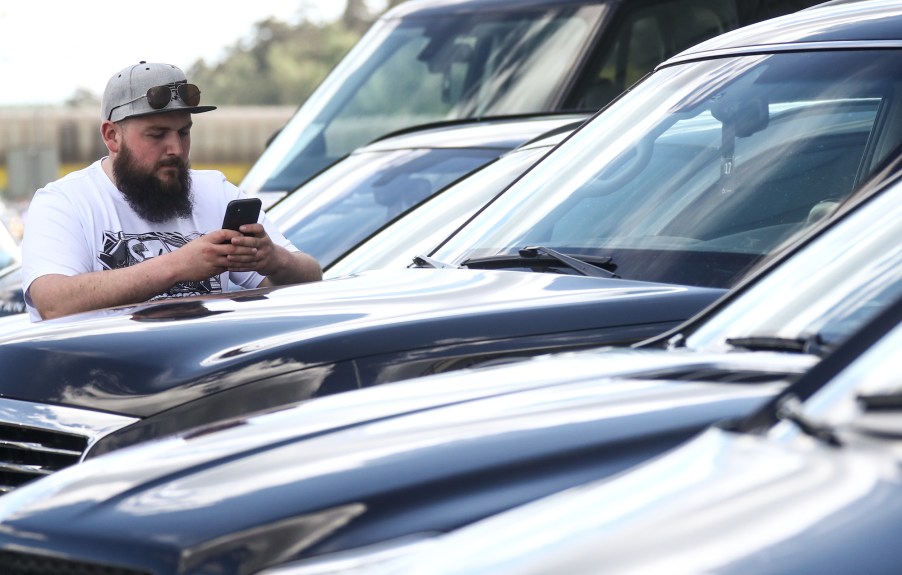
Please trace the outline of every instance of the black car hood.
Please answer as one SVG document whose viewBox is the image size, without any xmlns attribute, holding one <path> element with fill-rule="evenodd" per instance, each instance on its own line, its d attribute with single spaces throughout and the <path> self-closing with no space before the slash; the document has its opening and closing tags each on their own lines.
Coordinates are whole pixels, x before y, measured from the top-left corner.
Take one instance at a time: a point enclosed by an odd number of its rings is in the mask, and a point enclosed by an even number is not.
<svg viewBox="0 0 902 575">
<path fill-rule="evenodd" d="M 6 369 L 0 381 L 0 396 L 10 399 L 45 402 L 144 417 L 223 389 L 316 366 L 387 354 L 425 350 L 454 343 L 530 337 L 551 337 L 557 333 L 659 324 L 664 328 L 688 318 L 725 292 L 721 290 L 564 275 L 499 271 L 406 269 L 377 272 L 270 290 L 253 290 L 224 297 L 133 307 L 51 321 L 29 324 L 26 318 L 1 318 L 0 362 Z"/>
<path fill-rule="evenodd" d="M 439 528 L 473 520 L 534 497 L 617 472 L 662 451 L 716 420 L 741 416 L 761 405 L 816 361 L 813 356 L 767 353 L 702 354 L 687 351 L 607 350 L 548 355 L 490 369 L 462 371 L 333 396 L 274 413 L 212 427 L 204 432 L 124 449 L 62 471 L 0 498 L 0 544 L 7 548 L 36 545 L 85 559 L 96 558 L 175 573 L 175 564 L 184 557 L 196 567 L 216 564 L 230 573 L 262 565 L 228 563 L 245 560 L 260 536 L 270 543 L 252 553 L 255 561 L 301 554 L 336 532 L 348 532 L 319 551 L 328 553 L 397 531 Z M 735 382 L 737 374 L 755 372 L 757 384 L 686 380 L 686 373 L 719 374 Z"/>
</svg>

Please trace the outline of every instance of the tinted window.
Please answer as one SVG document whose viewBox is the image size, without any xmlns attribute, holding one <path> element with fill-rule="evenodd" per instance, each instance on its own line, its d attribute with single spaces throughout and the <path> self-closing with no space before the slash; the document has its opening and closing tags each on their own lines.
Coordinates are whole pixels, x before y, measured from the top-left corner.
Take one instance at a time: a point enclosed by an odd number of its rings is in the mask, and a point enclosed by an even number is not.
<svg viewBox="0 0 902 575">
<path fill-rule="evenodd" d="M 593 59 L 592 67 L 577 90 L 570 105 L 580 109 L 596 109 L 601 108 L 667 58 L 701 41 L 738 27 L 739 23 L 734 0 L 678 0 L 648 5 L 624 4 L 616 25 L 612 27 L 615 37 L 607 39 L 606 48 Z"/>
</svg>

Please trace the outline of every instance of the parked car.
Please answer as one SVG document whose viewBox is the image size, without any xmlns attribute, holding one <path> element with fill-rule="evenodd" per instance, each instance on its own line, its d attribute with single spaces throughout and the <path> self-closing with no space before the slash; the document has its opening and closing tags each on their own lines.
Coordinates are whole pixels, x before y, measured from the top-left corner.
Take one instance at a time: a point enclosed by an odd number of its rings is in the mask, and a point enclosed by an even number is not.
<svg viewBox="0 0 902 575">
<path fill-rule="evenodd" d="M 734 454 L 740 480 L 729 493 L 741 498 L 743 486 L 779 473 L 803 474 L 791 496 L 819 496 L 820 505 L 798 505 L 780 489 L 768 498 L 814 516 L 843 505 L 828 481 L 846 481 L 851 495 L 865 492 L 853 458 L 846 465 L 805 467 L 810 458 L 800 454 L 791 467 L 754 464 L 761 447 L 728 449 L 723 438 L 708 438 L 670 463 L 656 462 L 652 479 L 635 481 L 605 498 L 607 505 L 569 503 L 560 520 L 546 527 L 528 515 L 523 524 L 499 514 L 500 529 L 482 529 L 458 546 L 451 535 L 446 553 L 433 556 L 428 546 L 445 547 L 438 535 L 537 499 L 628 470 L 692 438 L 713 423 L 748 415 L 788 389 L 805 400 L 804 383 L 832 368 L 834 358 L 873 333 L 873 319 L 889 308 L 898 323 L 902 284 L 902 174 L 897 173 L 891 186 L 881 186 L 845 205 L 828 226 L 815 229 L 702 316 L 633 349 L 607 348 L 541 356 L 505 365 L 447 373 L 318 399 L 272 413 L 230 421 L 108 454 L 34 482 L 0 498 L 0 558 L 7 564 L 43 564 L 49 573 L 102 572 L 150 575 L 241 573 L 292 575 L 358 572 L 381 563 L 389 552 L 425 561 L 410 572 L 482 572 L 480 561 L 518 561 L 535 570 L 533 545 L 550 540 L 563 543 L 598 516 L 613 516 L 650 482 L 677 493 L 698 478 L 717 475 L 717 453 Z M 632 550 L 637 559 L 659 558 L 640 547 L 661 533 L 699 523 L 662 518 L 659 530 L 638 528 L 611 550 L 597 544 L 578 549 L 573 558 Z M 723 538 L 730 524 L 719 516 L 716 530 L 680 542 L 679 548 Z M 884 361 L 883 370 L 899 388 L 895 363 Z M 563 563 L 543 573 L 587 572 Z M 881 467 L 874 462 L 861 472 L 875 480 Z M 827 493 L 802 493 L 813 483 L 823 483 Z M 895 432 L 898 426 L 890 419 L 874 431 Z M 884 353 L 884 360 L 897 356 L 898 338 Z M 881 472 L 897 484 L 895 463 Z M 702 490 L 698 495 L 716 498 L 720 491 Z M 753 504 L 751 493 L 733 506 Z M 696 498 L 678 499 L 690 508 Z"/>
<path fill-rule="evenodd" d="M 8 370 L 0 385 L 0 437 L 23 447 L 10 452 L 14 470 L 6 476 L 8 489 L 90 457 L 200 425 L 314 398 L 446 371 L 543 353 L 604 345 L 628 345 L 671 329 L 715 301 L 763 261 L 849 198 L 868 172 L 883 164 L 902 138 L 891 115 L 897 112 L 895 92 L 886 88 L 898 79 L 902 60 L 886 38 L 902 35 L 899 17 L 850 5 L 853 22 L 844 22 L 837 11 L 830 32 L 845 35 L 840 45 L 823 38 L 808 14 L 781 21 L 777 31 L 743 32 L 735 46 L 724 36 L 716 52 L 688 52 L 670 61 L 567 138 L 430 255 L 420 258 L 424 267 L 377 271 L 314 283 L 139 305 L 33 324 L 12 316 L 0 324 L 0 361 Z M 884 26 L 880 43 L 852 42 L 857 37 L 868 38 L 879 22 Z"/>
<path fill-rule="evenodd" d="M 18 241 L 5 223 L 0 223 L 0 271 L 4 270 L 17 262 L 21 260 L 21 250 Z"/>
<path fill-rule="evenodd" d="M 550 131 L 502 155 L 495 161 L 455 182 L 409 210 L 327 265 L 323 266 L 324 279 L 376 269 L 408 267 L 416 256 L 429 252 L 458 229 L 483 206 L 496 196 L 583 123 L 578 121 Z"/>
<path fill-rule="evenodd" d="M 313 178 L 268 210 L 268 215 L 291 241 L 318 259 L 324 270 L 329 270 L 333 262 L 348 253 L 364 240 L 426 200 L 440 194 L 459 180 L 492 164 L 502 155 L 545 134 L 585 120 L 586 114 L 544 114 L 540 115 L 454 122 L 408 130 L 382 138 L 357 150 Z M 13 242 L 16 250 L 5 267 L 0 250 L 0 316 L 27 312 L 22 291 L 18 246 Z M 466 189 L 470 197 L 457 199 L 458 203 L 465 203 L 472 213 L 500 189 L 494 179 L 478 178 L 473 185 L 493 185 L 491 190 Z M 455 229 L 446 227 L 430 229 L 431 235 L 422 234 L 423 246 L 431 248 Z M 367 247 L 371 260 L 357 268 L 373 268 L 378 260 L 373 244 Z"/>
<path fill-rule="evenodd" d="M 358 147 L 395 130 L 438 121 L 560 111 L 596 111 L 662 60 L 708 37 L 744 25 L 816 4 L 816 0 L 654 0 L 640 3 L 611 0 L 409 0 L 385 13 L 297 111 L 251 168 L 239 186 L 249 193 L 266 197 L 267 203 L 291 190 Z"/>
<path fill-rule="evenodd" d="M 900 480 L 900 400 L 899 351 L 902 347 L 902 301 L 898 300 L 865 330 L 753 415 L 741 421 L 714 426 L 683 445 L 615 477 L 579 486 L 474 524 L 442 538 L 422 542 L 391 557 L 370 555 L 266 571 L 269 575 L 324 575 L 331 573 L 425 574 L 438 575 L 489 573 L 496 575 L 573 573 L 689 573 L 778 575 L 866 573 L 876 575 L 897 573 L 902 554 L 896 536 L 902 526 L 902 484 Z"/>
<path fill-rule="evenodd" d="M 21 286 L 21 276 L 19 271 L 21 264 L 21 249 L 16 238 L 5 224 L 0 224 L 0 317 L 8 315 L 26 312 Z"/>
<path fill-rule="evenodd" d="M 585 114 L 556 114 L 485 120 L 464 121 L 409 130 L 383 138 L 358 149 L 329 167 L 270 208 L 267 214 L 288 239 L 318 260 L 326 269 L 338 258 L 393 220 L 467 175 L 479 171 L 496 160 L 503 154 L 549 131 L 588 118 Z"/>
<path fill-rule="evenodd" d="M 17 262 L 11 264 L 2 270 L 0 270 L 0 317 L 11 315 L 25 314 L 27 311 L 25 304 L 22 287 L 21 274 L 21 263 Z"/>
</svg>

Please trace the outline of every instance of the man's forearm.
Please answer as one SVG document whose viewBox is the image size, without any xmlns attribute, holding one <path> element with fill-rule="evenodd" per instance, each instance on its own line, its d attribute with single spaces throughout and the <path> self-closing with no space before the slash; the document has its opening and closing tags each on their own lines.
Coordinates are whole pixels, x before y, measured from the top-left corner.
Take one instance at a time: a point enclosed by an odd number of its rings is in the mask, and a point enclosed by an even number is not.
<svg viewBox="0 0 902 575">
<path fill-rule="evenodd" d="M 33 304 L 43 319 L 50 319 L 81 312 L 94 310 L 113 306 L 140 303 L 164 292 L 176 282 L 162 259 L 155 258 L 130 267 L 114 270 L 100 271 L 71 276 L 55 274 L 43 276 L 34 280 L 29 289 L 29 295 Z"/>
<path fill-rule="evenodd" d="M 322 279 L 322 272 L 319 264 L 311 255 L 301 252 L 291 252 L 281 247 L 276 247 L 277 250 L 281 250 L 280 258 L 281 264 L 275 272 L 269 273 L 260 285 L 262 287 L 268 286 L 285 285 L 318 281 Z"/>
</svg>

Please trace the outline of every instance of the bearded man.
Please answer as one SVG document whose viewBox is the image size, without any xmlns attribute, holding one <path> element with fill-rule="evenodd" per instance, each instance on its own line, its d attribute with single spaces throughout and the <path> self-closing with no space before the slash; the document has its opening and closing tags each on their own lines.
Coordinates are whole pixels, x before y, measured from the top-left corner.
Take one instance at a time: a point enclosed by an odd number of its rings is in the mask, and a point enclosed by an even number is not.
<svg viewBox="0 0 902 575">
<path fill-rule="evenodd" d="M 190 169 L 189 158 L 192 114 L 214 111 L 215 106 L 200 106 L 200 90 L 176 67 L 168 64 L 143 62 L 123 69 L 109 80 L 103 95 L 100 131 L 109 155 L 38 190 L 31 201 L 22 246 L 22 278 L 26 304 L 32 321 L 157 299 L 219 293 L 232 287 L 251 288 L 317 281 L 323 276 L 316 260 L 291 244 L 262 212 L 258 222 L 241 226 L 238 231 L 221 229 L 227 203 L 245 195 L 218 171 Z"/>
</svg>

